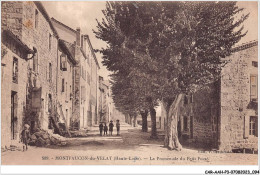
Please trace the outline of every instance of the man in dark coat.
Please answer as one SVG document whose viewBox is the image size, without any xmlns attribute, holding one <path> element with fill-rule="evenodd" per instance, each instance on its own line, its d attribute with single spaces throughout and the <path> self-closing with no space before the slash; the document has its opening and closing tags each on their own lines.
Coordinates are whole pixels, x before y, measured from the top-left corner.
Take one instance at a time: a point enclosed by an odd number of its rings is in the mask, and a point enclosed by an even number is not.
<svg viewBox="0 0 260 175">
<path fill-rule="evenodd" d="M 107 126 L 105 122 L 104 129 L 104 137 L 106 135 L 107 136 L 108 127 Z"/>
<path fill-rule="evenodd" d="M 109 130 L 111 137 L 112 135 L 114 125 L 112 120 L 111 119 L 109 126 Z"/>
<path fill-rule="evenodd" d="M 102 136 L 103 128 L 103 124 L 101 122 L 99 126 L 100 136 Z"/>
<path fill-rule="evenodd" d="M 118 137 L 120 134 L 120 124 L 118 119 L 116 122 L 117 134 Z"/>
</svg>

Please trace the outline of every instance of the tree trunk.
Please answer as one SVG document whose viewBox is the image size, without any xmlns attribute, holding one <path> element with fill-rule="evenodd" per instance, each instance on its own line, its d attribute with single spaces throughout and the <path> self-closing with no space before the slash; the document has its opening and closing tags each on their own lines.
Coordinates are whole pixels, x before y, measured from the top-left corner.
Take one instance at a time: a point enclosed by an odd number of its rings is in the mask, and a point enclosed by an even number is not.
<svg viewBox="0 0 260 175">
<path fill-rule="evenodd" d="M 133 126 L 136 127 L 137 127 L 137 118 L 136 114 L 133 118 Z"/>
<path fill-rule="evenodd" d="M 157 136 L 156 121 L 156 112 L 154 108 L 152 107 L 150 108 L 151 122 L 151 137 L 150 138 L 155 139 L 159 138 Z"/>
<path fill-rule="evenodd" d="M 129 123 L 132 127 L 133 125 L 131 124 L 133 124 L 132 120 L 133 116 L 130 115 L 129 118 Z"/>
<path fill-rule="evenodd" d="M 166 102 L 163 103 L 165 103 L 166 115 L 166 120 L 167 122 L 165 130 L 165 135 L 164 146 L 170 149 L 171 150 L 175 149 L 179 151 L 182 149 L 182 146 L 179 141 L 178 136 L 178 128 L 177 130 L 178 123 L 178 119 L 179 105 L 182 98 L 182 94 L 179 94 L 173 102 L 174 103 L 170 104 Z"/>
<path fill-rule="evenodd" d="M 140 112 L 142 117 L 142 132 L 148 132 L 147 118 L 148 114 L 148 110 L 143 111 L 145 112 Z"/>
</svg>

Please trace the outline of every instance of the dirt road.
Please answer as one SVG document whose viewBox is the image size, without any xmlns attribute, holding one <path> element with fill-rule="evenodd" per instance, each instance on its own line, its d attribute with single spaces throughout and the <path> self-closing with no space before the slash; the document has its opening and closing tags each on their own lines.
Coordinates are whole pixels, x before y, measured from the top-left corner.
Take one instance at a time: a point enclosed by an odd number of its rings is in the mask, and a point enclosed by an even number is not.
<svg viewBox="0 0 260 175">
<path fill-rule="evenodd" d="M 258 154 L 224 153 L 218 153 L 201 149 L 192 149 L 184 146 L 183 150 L 179 152 L 177 151 L 170 151 L 163 147 L 163 136 L 159 136 L 159 140 L 153 140 L 149 139 L 150 133 L 142 133 L 140 127 L 134 128 L 126 124 L 121 124 L 121 136 L 98 136 L 98 130 L 93 130 L 87 138 L 71 138 L 67 139 L 67 146 L 54 146 L 46 148 L 33 147 L 29 147 L 29 150 L 25 152 L 19 151 L 10 151 L 2 153 L 2 164 L 15 165 L 75 165 L 96 164 L 105 165 L 109 164 L 136 165 L 152 165 L 150 164 L 163 165 L 208 165 L 214 164 L 221 165 L 236 165 L 240 164 L 247 165 L 257 165 Z"/>
</svg>

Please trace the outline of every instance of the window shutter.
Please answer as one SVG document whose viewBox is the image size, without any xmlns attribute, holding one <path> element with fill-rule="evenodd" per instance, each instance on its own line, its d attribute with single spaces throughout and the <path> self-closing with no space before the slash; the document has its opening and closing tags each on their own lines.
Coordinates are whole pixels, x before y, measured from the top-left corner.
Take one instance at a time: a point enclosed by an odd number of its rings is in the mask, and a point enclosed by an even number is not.
<svg viewBox="0 0 260 175">
<path fill-rule="evenodd" d="M 247 116 L 244 116 L 244 138 L 248 138 L 249 134 L 249 118 L 251 117 Z"/>
<path fill-rule="evenodd" d="M 62 79 L 62 92 L 64 92 L 64 79 Z"/>
<path fill-rule="evenodd" d="M 250 84 L 251 88 L 250 86 L 251 94 L 250 92 L 251 96 L 251 100 L 256 100 L 257 98 L 257 76 L 255 75 L 251 75 L 250 78 Z"/>
<path fill-rule="evenodd" d="M 61 70 L 66 71 L 67 71 L 67 62 L 66 55 L 62 54 L 60 57 L 61 63 Z"/>
</svg>

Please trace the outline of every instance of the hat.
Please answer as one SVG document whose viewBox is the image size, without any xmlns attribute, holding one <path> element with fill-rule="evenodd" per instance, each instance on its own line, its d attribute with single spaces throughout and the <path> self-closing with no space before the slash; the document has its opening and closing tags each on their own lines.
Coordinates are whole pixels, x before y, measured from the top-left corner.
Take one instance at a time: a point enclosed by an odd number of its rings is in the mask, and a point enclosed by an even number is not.
<svg viewBox="0 0 260 175">
<path fill-rule="evenodd" d="M 24 127 L 28 129 L 29 128 L 31 127 L 27 124 L 25 124 Z"/>
</svg>

